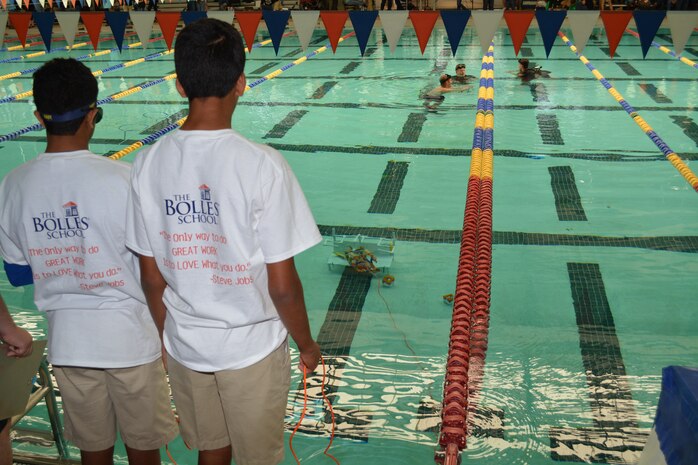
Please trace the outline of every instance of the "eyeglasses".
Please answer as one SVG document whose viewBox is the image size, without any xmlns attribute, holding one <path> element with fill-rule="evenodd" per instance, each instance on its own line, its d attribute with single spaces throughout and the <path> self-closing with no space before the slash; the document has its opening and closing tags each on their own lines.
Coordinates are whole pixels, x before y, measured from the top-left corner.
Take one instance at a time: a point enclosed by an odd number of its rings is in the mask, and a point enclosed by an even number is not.
<svg viewBox="0 0 698 465">
<path fill-rule="evenodd" d="M 97 112 L 94 119 L 94 124 L 97 124 L 102 120 L 103 116 L 103 108 L 101 107 L 97 107 Z"/>
</svg>

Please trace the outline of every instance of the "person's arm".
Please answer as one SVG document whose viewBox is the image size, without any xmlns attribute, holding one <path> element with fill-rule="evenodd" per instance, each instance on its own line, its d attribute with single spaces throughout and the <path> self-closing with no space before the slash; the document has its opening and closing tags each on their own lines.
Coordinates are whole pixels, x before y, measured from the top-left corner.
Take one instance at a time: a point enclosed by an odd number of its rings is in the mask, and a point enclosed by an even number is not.
<svg viewBox="0 0 698 465">
<path fill-rule="evenodd" d="M 157 266 L 156 258 L 139 255 L 139 262 L 141 274 L 141 284 L 151 315 L 158 330 L 159 335 L 162 343 L 163 339 L 164 326 L 166 315 L 166 307 L 163 301 L 163 295 L 166 288 L 167 284 L 160 271 Z M 166 363 L 164 342 L 162 346 L 163 363 Z"/>
<path fill-rule="evenodd" d="M 300 350 L 300 357 L 302 365 L 311 373 L 316 368 L 320 360 L 320 346 L 313 340 L 310 330 L 301 281 L 296 270 L 293 257 L 282 261 L 266 265 L 269 280 L 268 287 L 270 295 L 282 321 Z"/>
<path fill-rule="evenodd" d="M 4 301 L 0 297 L 0 338 L 7 346 L 7 355 L 10 357 L 24 357 L 32 354 L 32 337 L 27 331 L 21 328 L 17 327 L 10 315 Z"/>
</svg>

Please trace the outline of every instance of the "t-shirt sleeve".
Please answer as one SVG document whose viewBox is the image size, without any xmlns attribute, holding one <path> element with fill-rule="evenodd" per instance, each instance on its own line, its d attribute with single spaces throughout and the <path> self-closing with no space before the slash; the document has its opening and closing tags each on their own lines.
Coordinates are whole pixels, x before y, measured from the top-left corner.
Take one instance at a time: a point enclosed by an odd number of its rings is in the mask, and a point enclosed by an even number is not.
<svg viewBox="0 0 698 465">
<path fill-rule="evenodd" d="M 280 162 L 272 171 L 271 179 L 262 187 L 262 210 L 257 228 L 265 263 L 276 263 L 290 258 L 320 242 L 322 239 L 307 201 L 295 176 L 283 158 L 279 154 Z"/>
<path fill-rule="evenodd" d="M 126 211 L 126 221 L 125 228 L 126 246 L 134 252 L 140 255 L 151 257 L 153 256 L 152 248 L 148 239 L 143 215 L 140 192 L 136 170 L 132 168 L 131 175 L 131 180 Z"/>
<path fill-rule="evenodd" d="M 12 264 L 23 265 L 29 265 L 23 252 L 18 238 L 15 237 L 11 229 L 15 225 L 20 224 L 22 218 L 12 218 L 13 212 L 12 202 L 5 193 L 9 187 L 3 182 L 0 188 L 0 254 L 5 262 Z"/>
</svg>

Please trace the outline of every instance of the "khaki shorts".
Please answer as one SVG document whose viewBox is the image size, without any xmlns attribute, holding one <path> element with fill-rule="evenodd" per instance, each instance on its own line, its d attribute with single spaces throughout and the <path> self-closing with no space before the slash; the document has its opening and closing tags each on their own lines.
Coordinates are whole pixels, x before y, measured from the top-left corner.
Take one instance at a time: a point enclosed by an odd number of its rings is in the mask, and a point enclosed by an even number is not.
<svg viewBox="0 0 698 465">
<path fill-rule="evenodd" d="M 64 407 L 65 437 L 83 451 L 101 451 L 112 447 L 116 440 L 117 425 L 123 441 L 130 449 L 147 450 L 159 449 L 177 436 L 177 425 L 172 411 L 167 383 L 161 359 L 152 362 L 141 366 L 118 369 L 98 369 L 75 367 L 54 367 L 54 372 L 60 391 Z"/>
<path fill-rule="evenodd" d="M 182 437 L 189 446 L 201 450 L 215 450 L 231 445 L 234 460 L 237 465 L 272 465 L 280 463 L 284 456 L 284 420 L 290 384 L 290 358 L 286 341 L 281 346 L 264 359 L 252 366 L 236 370 L 227 370 L 210 373 L 203 373 L 190 370 L 168 355 L 168 368 L 173 395 L 179 416 Z"/>
</svg>

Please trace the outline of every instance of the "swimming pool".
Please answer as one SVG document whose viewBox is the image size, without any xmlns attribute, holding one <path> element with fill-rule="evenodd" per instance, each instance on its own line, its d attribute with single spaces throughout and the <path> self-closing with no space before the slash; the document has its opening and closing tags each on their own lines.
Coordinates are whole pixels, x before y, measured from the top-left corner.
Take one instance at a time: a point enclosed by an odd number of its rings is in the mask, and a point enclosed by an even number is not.
<svg viewBox="0 0 698 465">
<path fill-rule="evenodd" d="M 474 464 L 545 464 L 604 457 L 608 463 L 634 463 L 654 417 L 663 365 L 694 365 L 698 355 L 698 323 L 693 315 L 698 291 L 691 283 L 697 271 L 696 193 L 570 50 L 558 39 L 547 61 L 539 32 L 531 28 L 520 53 L 550 70 L 552 78 L 523 83 L 512 74 L 517 62 L 508 34 L 501 28 L 494 38 L 495 108 L 492 295 L 488 350 L 482 383 L 471 402 L 470 437 L 462 459 Z M 374 31 L 363 59 L 352 37 L 340 44 L 335 55 L 328 50 L 245 93 L 232 123 L 243 134 L 281 149 L 296 172 L 327 242 L 297 257 L 313 331 L 328 356 L 331 398 L 337 418 L 337 435 L 331 451 L 343 464 L 432 463 L 437 438 L 451 311 L 442 295 L 454 293 L 478 88 L 447 96 L 436 112 L 425 112 L 419 91 L 436 86 L 441 72 L 452 73 L 456 63 L 466 62 L 469 74 L 479 75 L 481 50 L 472 28 L 467 28 L 455 58 L 442 28 L 436 28 L 422 57 L 413 31 L 406 29 L 394 54 L 379 31 Z M 643 61 L 638 39 L 626 34 L 611 61 L 604 36 L 590 42 L 583 53 L 682 158 L 691 162 L 698 152 L 695 106 L 698 101 L 697 71 L 652 48 Z M 176 93 L 171 80 L 105 105 L 105 120 L 97 129 L 91 148 L 97 153 L 113 153 L 184 116 L 185 103 Z M 334 251 L 333 230 L 336 238 L 348 240 L 357 235 L 395 239 L 392 287 L 381 286 L 379 280 L 327 265 Z M 100 99 L 174 72 L 171 54 L 100 76 Z M 313 398 L 309 415 L 293 445 L 304 463 L 330 463 L 322 454 L 329 432 L 328 416 Z M 253 49 L 245 67 L 250 82 L 302 56 L 294 35 L 284 38 L 277 57 L 270 45 Z M 12 289 L 2 276 L 0 289 L 18 321 L 38 337 L 45 335 L 45 323 L 33 307 L 31 289 Z M 31 132 L 0 147 L 1 175 L 44 149 L 41 132 Z M 0 105 L 0 127 L 4 135 L 34 123 L 29 99 Z M 163 50 L 163 41 L 85 61 L 94 71 Z M 287 419 L 290 431 L 298 420 L 302 398 L 299 374 L 294 371 Z M 32 88 L 29 75 L 6 81 L 3 97 Z M 179 464 L 193 463 L 194 456 L 178 439 L 170 450 Z M 37 409 L 19 427 L 48 429 L 43 409 Z M 2 65 L 2 74 L 41 64 L 48 56 Z M 15 442 L 17 450 L 41 450 L 39 443 Z M 318 28 L 308 53 L 327 41 Z M 688 42 L 686 55 L 696 58 L 696 39 Z M 664 29 L 656 41 L 667 43 Z M 284 463 L 295 463 L 289 453 Z"/>
</svg>

